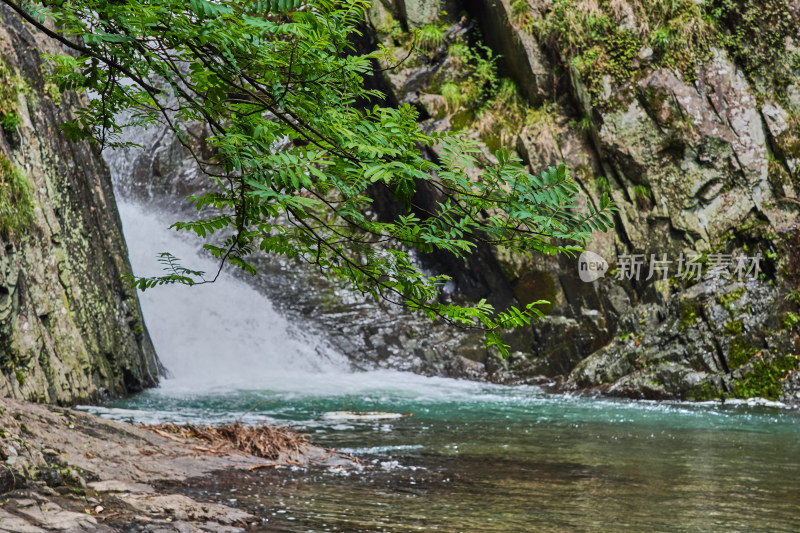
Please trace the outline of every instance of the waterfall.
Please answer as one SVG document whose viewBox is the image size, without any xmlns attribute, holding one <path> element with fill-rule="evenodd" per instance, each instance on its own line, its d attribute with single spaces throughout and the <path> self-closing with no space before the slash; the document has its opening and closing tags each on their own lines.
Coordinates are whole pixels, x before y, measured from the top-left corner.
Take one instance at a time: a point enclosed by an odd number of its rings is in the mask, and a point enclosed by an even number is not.
<svg viewBox="0 0 800 533">
<path fill-rule="evenodd" d="M 207 390 L 211 388 L 271 388 L 299 376 L 318 373 L 343 373 L 349 370 L 347 359 L 326 346 L 319 338 L 302 334 L 301 329 L 289 323 L 264 296 L 248 285 L 223 271 L 216 283 L 195 286 L 177 285 L 160 286 L 139 294 L 145 320 L 160 359 L 173 376 L 163 384 L 168 388 L 186 388 Z M 219 264 L 213 258 L 203 255 L 198 240 L 169 229 L 170 218 L 149 211 L 141 205 L 121 200 L 119 208 L 134 274 L 138 276 L 152 276 L 164 274 L 157 260 L 158 253 L 167 251 L 178 257 L 187 268 L 215 273 Z"/>
<path fill-rule="evenodd" d="M 139 294 L 144 318 L 160 360 L 172 376 L 163 382 L 157 393 L 174 396 L 189 392 L 257 390 L 291 394 L 370 394 L 379 389 L 404 391 L 413 384 L 414 394 L 436 395 L 447 380 L 425 378 L 408 372 L 424 368 L 428 357 L 446 358 L 468 344 L 460 331 L 428 322 L 403 310 L 384 307 L 332 288 L 343 305 L 326 309 L 316 300 L 318 295 L 299 292 L 312 289 L 305 275 L 287 276 L 281 261 L 262 261 L 258 267 L 265 272 L 254 284 L 224 271 L 215 283 L 191 287 L 180 285 L 155 287 Z M 102 151 L 110 170 L 134 274 L 141 277 L 164 274 L 157 258 L 161 252 L 171 252 L 186 267 L 214 274 L 219 264 L 202 249 L 199 237 L 168 229 L 175 220 L 186 220 L 197 214 L 183 198 L 206 190 L 209 181 L 197 171 L 196 163 L 182 147 L 173 134 L 163 126 L 126 128 L 119 141 L 139 144 Z M 306 316 L 306 307 L 316 314 Z M 276 308 L 270 300 L 281 303 Z"/>
</svg>

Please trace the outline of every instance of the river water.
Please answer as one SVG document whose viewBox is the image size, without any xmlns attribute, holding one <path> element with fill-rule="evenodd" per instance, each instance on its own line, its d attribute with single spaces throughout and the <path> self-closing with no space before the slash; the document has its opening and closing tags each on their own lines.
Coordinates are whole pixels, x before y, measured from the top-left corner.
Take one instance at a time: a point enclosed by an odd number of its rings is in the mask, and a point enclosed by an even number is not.
<svg viewBox="0 0 800 533">
<path fill-rule="evenodd" d="M 182 286 L 152 289 L 141 295 L 144 315 L 160 357 L 172 374 L 159 388 L 105 406 L 85 408 L 106 417 L 133 422 L 278 422 L 308 433 L 314 443 L 356 454 L 369 466 L 362 472 L 258 471 L 231 478 L 215 488 L 198 485 L 197 496 L 247 508 L 262 518 L 263 531 L 458 531 L 473 532 L 592 531 L 800 531 L 800 413 L 767 403 L 707 404 L 639 402 L 557 395 L 532 386 L 507 387 L 389 371 L 351 372 L 348 360 L 297 324 L 289 324 L 264 297 L 241 281 L 224 276 L 218 283 L 190 288 Z M 165 229 L 167 223 L 125 202 L 120 208 L 135 273 L 148 276 L 160 271 L 154 255 L 167 250 L 184 260 L 187 267 L 213 270 L 213 264 L 197 256 L 196 245 Z M 325 417 L 338 410 L 395 412 L 411 415 L 394 421 L 356 422 Z"/>
</svg>

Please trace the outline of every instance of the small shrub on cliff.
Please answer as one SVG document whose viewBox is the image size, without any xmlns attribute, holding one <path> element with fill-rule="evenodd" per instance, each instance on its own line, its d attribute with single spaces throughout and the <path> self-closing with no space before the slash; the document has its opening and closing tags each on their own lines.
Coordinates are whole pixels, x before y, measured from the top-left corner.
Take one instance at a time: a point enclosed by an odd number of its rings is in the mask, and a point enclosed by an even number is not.
<svg viewBox="0 0 800 533">
<path fill-rule="evenodd" d="M 785 329 L 791 329 L 795 327 L 800 321 L 800 316 L 790 311 L 787 311 L 782 315 L 781 322 Z"/>
<path fill-rule="evenodd" d="M 433 24 L 427 24 L 419 30 L 417 36 L 418 46 L 424 50 L 429 52 L 434 51 L 444 44 L 444 30 Z"/>
<path fill-rule="evenodd" d="M 526 120 L 526 106 L 519 94 L 516 84 L 510 79 L 505 78 L 500 81 L 495 98 L 490 101 L 479 111 L 475 124 L 480 135 L 489 148 L 495 150 L 503 146 L 510 147 Z"/>
<path fill-rule="evenodd" d="M 453 42 L 448 48 L 448 53 L 456 69 L 462 69 L 468 64 L 469 58 L 469 49 L 468 45 L 462 42 Z"/>
<path fill-rule="evenodd" d="M 461 89 L 454 83 L 450 82 L 442 85 L 440 92 L 446 103 L 448 113 L 454 113 L 459 109 L 462 98 Z"/>
<path fill-rule="evenodd" d="M 477 43 L 468 49 L 467 58 L 467 67 L 465 71 L 466 80 L 462 84 L 466 99 L 473 102 L 477 106 L 491 98 L 495 95 L 500 81 L 497 72 L 497 58 L 490 48 L 481 43 Z"/>
<path fill-rule="evenodd" d="M 531 7 L 527 0 L 515 0 L 511 5 L 512 22 L 525 31 L 532 31 L 533 27 L 533 18 L 531 12 Z"/>
<path fill-rule="evenodd" d="M 645 185 L 638 184 L 633 187 L 633 192 L 636 203 L 639 210 L 644 210 L 650 208 L 650 203 L 652 196 L 650 189 Z"/>
<path fill-rule="evenodd" d="M 7 133 L 11 133 L 15 131 L 19 125 L 20 121 L 20 117 L 15 113 L 9 113 L 0 115 L 0 127 Z"/>
</svg>

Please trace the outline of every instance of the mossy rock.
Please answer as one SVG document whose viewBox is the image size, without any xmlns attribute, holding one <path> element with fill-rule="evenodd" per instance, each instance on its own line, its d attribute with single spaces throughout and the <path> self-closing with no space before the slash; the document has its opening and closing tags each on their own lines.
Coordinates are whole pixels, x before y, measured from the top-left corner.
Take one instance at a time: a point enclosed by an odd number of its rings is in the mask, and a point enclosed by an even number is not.
<svg viewBox="0 0 800 533">
<path fill-rule="evenodd" d="M 679 313 L 679 323 L 678 325 L 680 329 L 685 329 L 694 325 L 699 321 L 702 313 L 702 305 L 694 300 L 686 299 L 681 302 Z"/>
<path fill-rule="evenodd" d="M 745 399 L 755 397 L 759 397 L 771 400 L 777 400 L 781 398 L 783 381 L 790 371 L 796 370 L 800 359 L 795 355 L 787 355 L 770 360 L 759 361 L 753 365 L 750 372 L 741 380 L 735 383 L 733 389 L 733 395 L 737 398 Z"/>
<path fill-rule="evenodd" d="M 741 335 L 731 339 L 728 349 L 727 362 L 729 370 L 734 370 L 746 364 L 758 353 L 758 349 L 750 343 Z M 741 321 L 737 321 L 740 327 L 741 329 Z M 729 328 L 726 325 L 726 330 Z"/>
<path fill-rule="evenodd" d="M 707 401 L 720 399 L 724 397 L 724 392 L 707 381 L 704 381 L 688 393 L 687 394 L 687 399 L 695 401 Z"/>
<path fill-rule="evenodd" d="M 743 320 L 735 320 L 734 321 L 730 321 L 725 324 L 725 332 L 730 335 L 741 335 L 743 332 Z"/>
<path fill-rule="evenodd" d="M 29 180 L 8 158 L 5 154 L 0 153 L 0 235 L 7 236 L 13 233 L 18 233 L 31 225 L 33 219 L 33 197 Z"/>
<path fill-rule="evenodd" d="M 719 303 L 725 307 L 728 308 L 730 304 L 741 299 L 745 292 L 744 286 L 719 296 L 718 299 Z"/>
</svg>

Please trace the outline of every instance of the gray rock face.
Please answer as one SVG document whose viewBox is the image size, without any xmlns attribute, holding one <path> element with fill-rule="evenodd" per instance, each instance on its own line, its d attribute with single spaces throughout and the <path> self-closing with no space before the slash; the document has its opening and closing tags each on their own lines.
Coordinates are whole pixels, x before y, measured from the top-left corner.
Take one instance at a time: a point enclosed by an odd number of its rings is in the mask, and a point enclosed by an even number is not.
<svg viewBox="0 0 800 533">
<path fill-rule="evenodd" d="M 500 62 L 509 75 L 514 79 L 522 92 L 531 102 L 538 104 L 546 100 L 555 99 L 557 89 L 563 89 L 554 75 L 555 67 L 532 34 L 512 23 L 513 17 L 512 2 L 509 0 L 477 1 L 470 6 L 471 15 L 478 20 L 487 44 L 501 56 Z M 468 3 L 463 1 L 464 6 Z"/>
<path fill-rule="evenodd" d="M 513 347 L 525 354 L 524 372 L 549 376 L 569 376 L 564 385 L 569 390 L 596 388 L 608 393 L 663 398 L 766 394 L 787 399 L 793 395 L 789 385 L 756 390 L 754 376 L 786 374 L 787 355 L 795 353 L 797 304 L 786 300 L 787 292 L 798 285 L 793 264 L 797 251 L 797 169 L 800 152 L 797 136 L 797 85 L 789 86 L 782 104 L 759 95 L 725 50 L 712 48 L 689 81 L 676 70 L 658 66 L 653 49 L 643 46 L 634 59 L 636 74 L 621 82 L 603 74 L 601 90 L 590 93 L 573 64 L 551 42 L 540 42 L 531 28 L 550 10 L 549 2 L 529 1 L 531 26 L 521 25 L 509 1 L 481 1 L 468 5 L 490 47 L 503 55 L 504 74 L 511 76 L 536 110 L 517 137 L 515 147 L 532 172 L 565 161 L 587 201 L 595 206 L 606 191 L 619 208 L 614 231 L 594 235 L 586 247 L 609 260 L 611 272 L 603 279 L 588 284 L 578 280 L 575 258 L 525 260 L 499 253 L 520 302 L 534 294 L 553 303 L 549 317 L 534 326 L 532 335 L 519 337 Z M 739 287 L 735 279 L 709 288 L 707 281 L 655 280 L 618 280 L 613 275 L 619 254 L 635 254 L 675 260 L 682 254 L 751 254 L 765 253 L 762 279 Z M 614 3 L 623 28 L 634 25 L 636 14 L 627 1 Z M 389 79 L 402 95 L 412 74 Z M 697 323 L 685 323 L 688 303 L 697 308 Z M 748 304 L 740 308 L 725 298 L 731 291 Z M 441 118 L 426 99 L 419 100 L 434 118 Z M 425 86 L 413 90 L 425 94 Z"/>
<path fill-rule="evenodd" d="M 793 351 L 791 336 L 774 333 L 780 328 L 772 309 L 781 304 L 777 290 L 761 281 L 720 285 L 707 281 L 679 293 L 665 306 L 643 303 L 621 317 L 621 328 L 630 332 L 619 336 L 610 344 L 581 361 L 570 374 L 564 385 L 567 390 L 593 388 L 611 394 L 656 399 L 666 398 L 713 399 L 732 394 L 745 396 L 740 384 L 760 369 L 776 364 L 781 357 Z M 767 395 L 774 399 L 789 399 L 785 387 L 758 390 L 759 395 Z"/>
<path fill-rule="evenodd" d="M 71 117 L 69 110 L 80 104 L 75 94 L 58 94 L 54 86 L 45 86 L 40 57 L 41 52 L 59 53 L 42 36 L 32 33 L 10 10 L 0 7 L 0 55 L 7 71 L 18 81 L 14 105 L 20 120 L 16 129 L 0 131 L 0 152 L 29 183 L 34 205 L 32 221 L 20 230 L 0 234 L 0 396 L 67 404 L 137 391 L 156 384 L 160 368 L 141 315 L 136 292 L 119 279 L 131 271 L 108 172 L 96 148 L 85 142 L 68 142 L 58 130 L 59 125 Z"/>
<path fill-rule="evenodd" d="M 706 241 L 736 226 L 752 211 L 764 214 L 778 224 L 787 224 L 787 213 L 771 211 L 766 205 L 774 198 L 767 179 L 767 145 L 761 116 L 745 79 L 719 50 L 701 72 L 704 79 L 700 90 L 685 83 L 671 71 L 657 70 L 640 81 L 637 86 L 641 98 L 634 99 L 621 111 L 604 114 L 598 134 L 599 148 L 627 189 L 637 184 L 648 187 L 656 203 L 647 218 L 666 217 L 673 228 Z M 634 248 L 652 248 L 652 238 L 647 230 L 649 225 L 630 224 L 626 232 Z M 643 218 L 629 210 L 625 215 L 630 219 Z"/>
<path fill-rule="evenodd" d="M 441 11 L 440 0 L 403 0 L 399 3 L 402 5 L 402 10 L 408 25 L 411 28 L 420 28 L 429 23 L 433 23 L 439 18 Z"/>
</svg>

